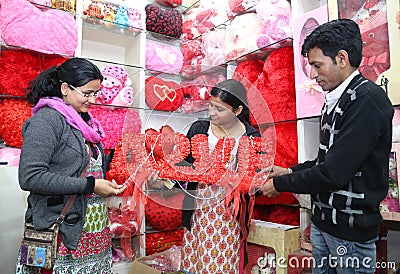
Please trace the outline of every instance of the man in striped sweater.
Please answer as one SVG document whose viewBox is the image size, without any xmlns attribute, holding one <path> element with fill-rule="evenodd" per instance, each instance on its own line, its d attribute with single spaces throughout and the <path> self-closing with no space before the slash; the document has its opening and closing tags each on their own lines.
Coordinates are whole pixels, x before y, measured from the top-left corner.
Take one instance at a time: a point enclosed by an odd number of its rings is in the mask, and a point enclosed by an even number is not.
<svg viewBox="0 0 400 274">
<path fill-rule="evenodd" d="M 313 251 L 313 273 L 374 273 L 376 264 L 376 253 L 375 242 L 378 238 L 379 230 L 382 219 L 379 210 L 380 203 L 386 195 L 388 188 L 388 163 L 391 146 L 393 107 L 386 93 L 378 85 L 362 76 L 357 70 L 362 58 L 362 41 L 359 27 L 353 20 L 341 19 L 320 25 L 306 38 L 302 48 L 302 55 L 308 58 L 311 69 L 310 76 L 326 91 L 325 102 L 322 110 L 320 143 L 317 158 L 288 168 L 273 166 L 265 171 L 270 172 L 268 182 L 259 190 L 265 195 L 272 197 L 281 192 L 290 192 L 302 194 L 311 194 L 312 202 L 312 215 L 311 240 Z"/>
</svg>

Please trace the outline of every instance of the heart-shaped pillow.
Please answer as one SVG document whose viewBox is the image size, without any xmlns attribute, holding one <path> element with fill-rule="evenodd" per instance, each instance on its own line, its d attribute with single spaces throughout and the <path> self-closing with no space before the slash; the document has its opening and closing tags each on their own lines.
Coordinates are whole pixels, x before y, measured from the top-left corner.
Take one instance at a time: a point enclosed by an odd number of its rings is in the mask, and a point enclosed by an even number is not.
<svg viewBox="0 0 400 274">
<path fill-rule="evenodd" d="M 155 157 L 163 158 L 165 154 L 166 155 L 172 152 L 174 145 L 173 143 L 165 142 L 162 141 L 163 135 L 174 134 L 174 130 L 168 125 L 163 125 L 165 126 L 162 126 L 159 132 L 154 129 L 150 128 L 145 131 L 146 136 L 145 145 L 147 151 L 149 152 L 152 150 Z"/>
<path fill-rule="evenodd" d="M 153 193 L 147 197 L 147 203 L 145 209 L 145 214 L 146 220 L 150 226 L 155 229 L 164 230 L 162 231 L 176 229 L 180 227 L 182 223 L 182 208 L 184 196 L 184 192 L 178 192 L 170 195 L 163 193 Z"/>
<path fill-rule="evenodd" d="M 0 30 L 1 36 L 5 44 L 29 49 L 49 54 L 58 54 L 62 55 L 73 56 L 78 44 L 78 32 L 76 22 L 72 13 L 54 9 L 41 9 L 32 4 L 28 1 L 24 0 L 2 0 L 0 12 Z"/>
<path fill-rule="evenodd" d="M 182 106 L 183 100 L 183 93 L 181 87 L 176 82 L 170 81 L 166 81 L 160 78 L 155 76 L 151 76 L 146 79 L 145 84 L 145 100 L 148 107 L 155 110 L 174 111 L 178 109 Z"/>
</svg>

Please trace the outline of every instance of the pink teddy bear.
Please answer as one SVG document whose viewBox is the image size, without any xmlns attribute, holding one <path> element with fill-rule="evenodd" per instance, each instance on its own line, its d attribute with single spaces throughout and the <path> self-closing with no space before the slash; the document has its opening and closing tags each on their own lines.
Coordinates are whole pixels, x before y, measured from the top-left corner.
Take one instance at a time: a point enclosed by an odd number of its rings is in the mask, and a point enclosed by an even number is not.
<svg viewBox="0 0 400 274">
<path fill-rule="evenodd" d="M 129 77 L 127 71 L 123 67 L 115 66 L 108 66 L 103 69 L 102 73 L 104 78 L 102 82 L 100 87 L 102 94 L 98 99 L 99 101 L 98 103 L 108 104 L 120 106 L 128 106 L 132 103 L 133 99 L 133 91 L 131 87 L 132 83 Z"/>
</svg>

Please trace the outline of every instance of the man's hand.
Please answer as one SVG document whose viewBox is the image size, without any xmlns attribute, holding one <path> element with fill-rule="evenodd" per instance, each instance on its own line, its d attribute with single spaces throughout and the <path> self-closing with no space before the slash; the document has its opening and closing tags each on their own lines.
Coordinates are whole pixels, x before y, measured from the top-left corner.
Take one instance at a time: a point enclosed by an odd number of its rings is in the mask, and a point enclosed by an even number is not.
<svg viewBox="0 0 400 274">
<path fill-rule="evenodd" d="M 279 193 L 275 188 L 273 184 L 273 179 L 269 179 L 259 190 L 262 194 L 272 198 L 272 197 L 276 197 Z"/>
</svg>

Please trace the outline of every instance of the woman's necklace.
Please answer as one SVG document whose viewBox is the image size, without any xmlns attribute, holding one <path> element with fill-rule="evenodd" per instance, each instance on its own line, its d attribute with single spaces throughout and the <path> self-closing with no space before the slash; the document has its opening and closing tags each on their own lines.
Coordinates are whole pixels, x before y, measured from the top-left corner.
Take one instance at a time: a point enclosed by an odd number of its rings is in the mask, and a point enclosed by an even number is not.
<svg viewBox="0 0 400 274">
<path fill-rule="evenodd" d="M 235 138 L 240 136 L 243 135 L 244 129 L 245 129 L 243 124 L 239 122 L 232 127 L 231 126 L 231 130 L 228 130 L 216 124 L 211 124 L 214 135 L 219 138 L 223 138 L 227 137 L 228 138 Z"/>
</svg>

